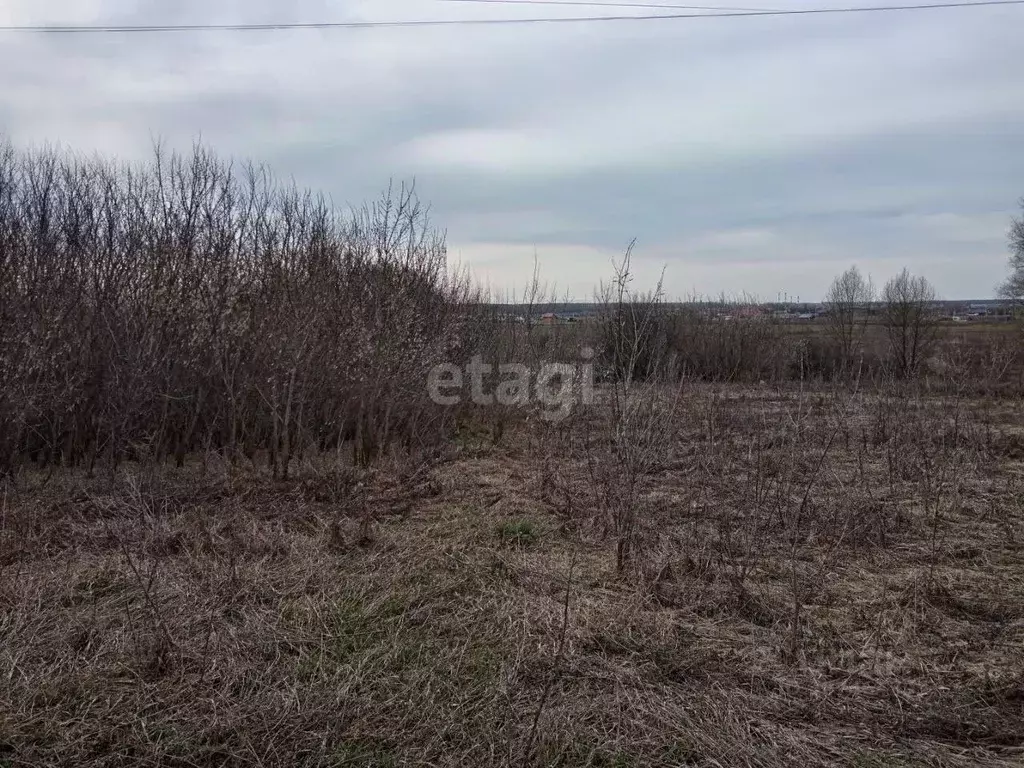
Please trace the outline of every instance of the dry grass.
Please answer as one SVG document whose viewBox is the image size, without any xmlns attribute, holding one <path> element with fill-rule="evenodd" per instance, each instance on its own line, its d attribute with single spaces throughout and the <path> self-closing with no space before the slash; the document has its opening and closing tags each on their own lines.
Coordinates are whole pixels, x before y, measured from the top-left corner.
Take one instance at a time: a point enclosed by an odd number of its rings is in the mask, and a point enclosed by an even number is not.
<svg viewBox="0 0 1024 768">
<path fill-rule="evenodd" d="M 457 449 L 430 466 L 363 471 L 306 464 L 289 483 L 225 466 L 148 471 L 128 466 L 113 487 L 68 472 L 33 490 L 31 477 L 4 492 L 0 526 L 0 765 L 634 766 L 1017 766 L 1024 758 L 1024 514 L 1019 488 L 1024 471 L 1024 425 L 1016 406 L 896 396 L 702 387 L 684 391 L 671 444 L 642 484 L 638 510 L 640 547 L 633 571 L 620 575 L 578 436 L 600 413 L 557 427 L 523 428 L 496 446 L 488 435 L 463 429 Z M 533 748 L 526 754 L 531 726 L 547 689 Z M 559 654 L 566 590 L 570 616 Z"/>
</svg>

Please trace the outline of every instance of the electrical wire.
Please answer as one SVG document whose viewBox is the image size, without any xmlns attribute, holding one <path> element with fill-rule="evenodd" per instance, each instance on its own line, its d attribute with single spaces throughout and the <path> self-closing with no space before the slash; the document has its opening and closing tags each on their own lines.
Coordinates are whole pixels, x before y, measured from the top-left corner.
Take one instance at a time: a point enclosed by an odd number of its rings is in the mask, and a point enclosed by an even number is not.
<svg viewBox="0 0 1024 768">
<path fill-rule="evenodd" d="M 753 12 L 766 11 L 775 9 L 763 8 L 716 6 L 668 4 L 641 2 L 601 2 L 581 0 L 437 0 L 437 2 L 480 4 L 513 5 L 570 6 L 596 8 L 604 7 L 613 8 L 643 8 L 673 10 L 696 10 L 730 12 Z"/>
<path fill-rule="evenodd" d="M 310 30 L 408 28 L 429 27 L 486 26 L 590 23 L 603 22 L 631 22 L 706 19 L 797 16 L 918 11 L 1024 5 L 1024 0 L 980 0 L 976 2 L 942 2 L 912 5 L 856 6 L 851 7 L 697 13 L 518 18 L 512 19 L 458 19 L 336 22 L 192 24 L 175 25 L 0 25 L 0 33 L 76 34 L 177 33 L 215 31 L 244 32 Z"/>
</svg>

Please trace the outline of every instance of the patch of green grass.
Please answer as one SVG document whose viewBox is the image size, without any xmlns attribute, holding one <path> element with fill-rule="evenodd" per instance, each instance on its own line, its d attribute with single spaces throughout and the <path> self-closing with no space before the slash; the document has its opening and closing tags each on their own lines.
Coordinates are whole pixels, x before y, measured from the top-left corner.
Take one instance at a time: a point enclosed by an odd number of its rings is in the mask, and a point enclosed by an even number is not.
<svg viewBox="0 0 1024 768">
<path fill-rule="evenodd" d="M 583 765 L 589 768 L 633 768 L 642 764 L 636 757 L 625 752 L 608 750 L 598 747 L 594 748 L 580 745 L 554 755 L 543 755 L 543 749 L 540 758 L 541 764 L 553 768 L 576 768 Z"/>
<path fill-rule="evenodd" d="M 494 648 L 485 644 L 474 644 L 468 651 L 462 662 L 462 671 L 473 684 L 488 687 L 495 684 L 502 667 L 502 655 Z"/>
<path fill-rule="evenodd" d="M 360 742 L 346 742 L 335 750 L 330 764 L 336 768 L 396 768 L 399 764 L 397 759 L 389 750 L 377 745 Z"/>
<path fill-rule="evenodd" d="M 854 756 L 849 764 L 849 768 L 913 768 L 923 763 L 910 762 L 900 756 L 875 753 L 864 753 Z"/>
<path fill-rule="evenodd" d="M 677 766 L 696 765 L 700 764 L 701 755 L 700 752 L 684 741 L 678 741 L 666 747 L 661 757 L 661 762 L 666 765 Z"/>
<path fill-rule="evenodd" d="M 614 752 L 596 752 L 590 762 L 590 766 L 605 768 L 631 768 L 639 764 L 630 754 L 620 751 Z"/>
<path fill-rule="evenodd" d="M 107 567 L 87 573 L 74 582 L 69 593 L 65 598 L 65 606 L 80 605 L 118 594 L 125 591 L 130 585 L 116 571 Z"/>
<path fill-rule="evenodd" d="M 503 524 L 499 530 L 499 537 L 503 542 L 524 545 L 530 544 L 536 541 L 540 534 L 532 522 L 523 520 L 518 521 L 509 521 Z"/>
<path fill-rule="evenodd" d="M 395 618 L 404 616 L 409 610 L 411 601 L 408 597 L 394 595 L 385 599 L 376 613 L 383 618 Z"/>
<path fill-rule="evenodd" d="M 342 663 L 373 645 L 377 640 L 381 628 L 377 619 L 367 608 L 359 597 L 347 597 L 335 603 L 329 624 L 333 635 L 333 641 L 328 650 L 337 662 Z"/>
<path fill-rule="evenodd" d="M 297 662 L 296 673 L 300 680 L 307 681 L 325 676 L 332 677 L 339 672 L 341 667 L 352 662 L 357 657 L 368 652 L 380 643 L 386 634 L 386 623 L 394 606 L 386 605 L 381 613 L 369 609 L 362 599 L 356 596 L 346 596 L 335 601 L 323 622 L 326 636 L 323 644 L 309 649 L 301 655 Z"/>
</svg>

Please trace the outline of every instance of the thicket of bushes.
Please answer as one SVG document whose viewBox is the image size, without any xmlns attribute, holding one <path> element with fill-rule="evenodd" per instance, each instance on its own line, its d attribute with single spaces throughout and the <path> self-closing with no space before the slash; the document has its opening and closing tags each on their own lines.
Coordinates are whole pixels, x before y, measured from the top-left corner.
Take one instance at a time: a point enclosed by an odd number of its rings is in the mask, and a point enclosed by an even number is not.
<svg viewBox="0 0 1024 768">
<path fill-rule="evenodd" d="M 344 214 L 317 195 L 278 182 L 264 168 L 227 164 L 200 147 L 188 157 L 157 150 L 148 164 L 131 166 L 49 150 L 22 153 L 0 142 L 0 474 L 27 460 L 93 467 L 98 460 L 113 465 L 130 456 L 175 457 L 179 463 L 195 449 L 217 449 L 232 457 L 266 448 L 275 473 L 287 474 L 290 459 L 311 444 L 328 451 L 354 446 L 357 461 L 370 461 L 398 436 L 410 444 L 429 443 L 447 434 L 448 417 L 430 402 L 422 382 L 435 361 L 461 358 L 468 338 L 467 283 L 450 275 L 443 236 L 433 230 L 412 189 L 391 190 L 362 210 Z"/>
</svg>

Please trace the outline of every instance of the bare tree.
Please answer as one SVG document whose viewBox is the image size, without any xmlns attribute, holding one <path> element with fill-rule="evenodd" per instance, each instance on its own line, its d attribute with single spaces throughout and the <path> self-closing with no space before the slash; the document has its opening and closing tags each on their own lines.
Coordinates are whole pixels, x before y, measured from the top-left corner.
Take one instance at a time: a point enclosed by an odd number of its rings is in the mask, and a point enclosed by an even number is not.
<svg viewBox="0 0 1024 768">
<path fill-rule="evenodd" d="M 849 370 L 861 351 L 868 317 L 868 307 L 875 297 L 875 291 L 870 277 L 864 278 L 856 266 L 852 266 L 833 281 L 826 296 L 825 302 L 827 313 L 826 317 L 830 335 L 838 348 L 842 367 L 844 372 Z"/>
<path fill-rule="evenodd" d="M 1018 304 L 1024 303 L 1024 214 L 1019 218 L 1012 219 L 1008 237 L 1008 241 L 1011 254 L 1009 261 L 1011 273 L 1007 279 L 998 288 L 998 296 Z M 1018 202 L 1024 213 L 1024 197 Z"/>
<path fill-rule="evenodd" d="M 912 276 L 905 267 L 901 272 L 887 283 L 883 291 L 883 322 L 888 338 L 892 362 L 897 374 L 903 376 L 914 375 L 933 350 L 937 337 L 937 315 L 934 305 L 936 298 L 935 290 L 923 276 Z"/>
</svg>

